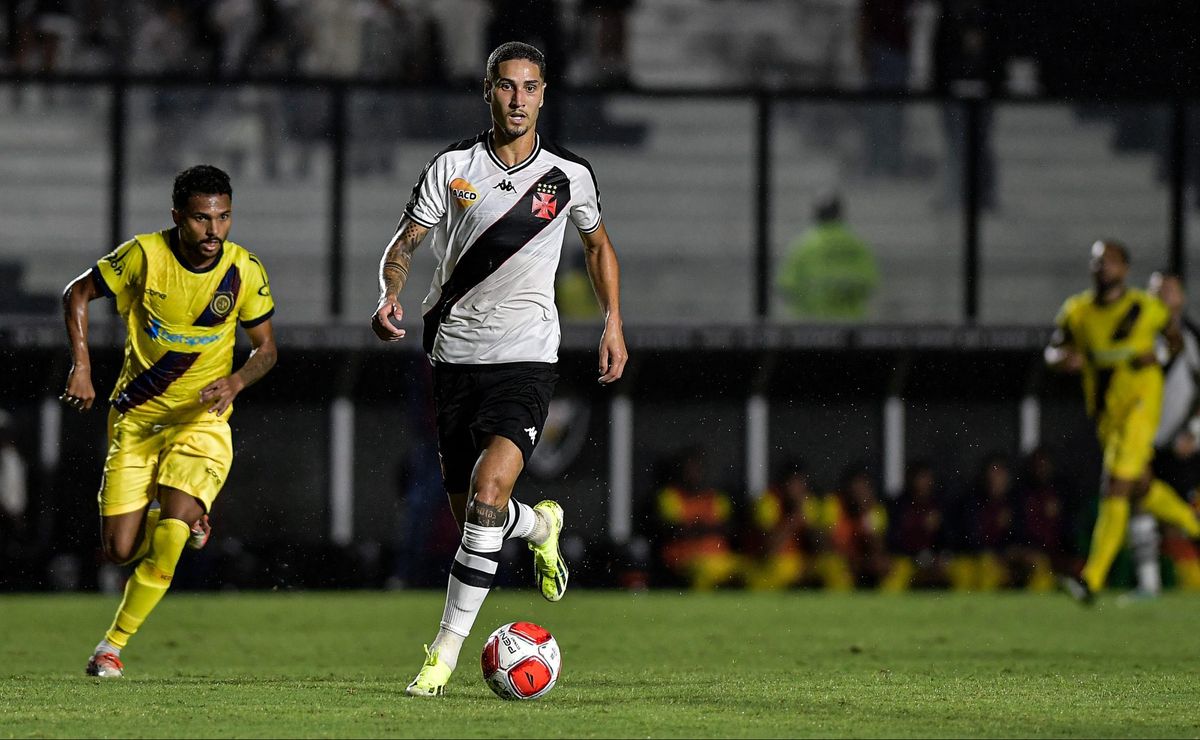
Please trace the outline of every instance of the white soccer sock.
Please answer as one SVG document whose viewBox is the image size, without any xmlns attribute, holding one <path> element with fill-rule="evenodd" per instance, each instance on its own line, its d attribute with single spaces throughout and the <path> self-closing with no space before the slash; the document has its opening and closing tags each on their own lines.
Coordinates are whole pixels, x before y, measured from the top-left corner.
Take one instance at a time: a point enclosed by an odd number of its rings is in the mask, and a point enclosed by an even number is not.
<svg viewBox="0 0 1200 740">
<path fill-rule="evenodd" d="M 1149 595 L 1158 595 L 1162 588 L 1161 572 L 1159 560 L 1160 554 L 1160 539 L 1157 522 L 1151 514 L 1140 513 L 1131 517 L 1129 524 L 1129 540 L 1134 556 L 1139 591 Z"/>
<path fill-rule="evenodd" d="M 505 527 L 505 539 L 520 538 L 536 545 L 543 544 L 549 536 L 550 528 L 544 517 L 533 508 L 518 501 L 514 498 L 510 498 L 508 505 L 508 517 Z"/>
<path fill-rule="evenodd" d="M 430 647 L 431 652 L 438 651 L 438 659 L 452 670 L 456 668 L 457 660 L 463 644 L 465 637 L 450 631 L 443 627 L 439 629 L 438 633 Z"/>
<path fill-rule="evenodd" d="M 115 654 L 119 657 L 122 649 L 112 644 L 106 639 L 102 639 L 97 645 L 93 653 L 94 654 L 105 652 L 110 652 Z"/>
<path fill-rule="evenodd" d="M 461 543 L 452 565 L 448 583 L 446 605 L 440 625 L 442 629 L 464 638 L 468 635 L 493 581 L 498 565 L 499 554 L 504 538 L 504 527 L 486 527 L 466 522 Z M 457 660 L 457 650 L 453 658 Z"/>
</svg>

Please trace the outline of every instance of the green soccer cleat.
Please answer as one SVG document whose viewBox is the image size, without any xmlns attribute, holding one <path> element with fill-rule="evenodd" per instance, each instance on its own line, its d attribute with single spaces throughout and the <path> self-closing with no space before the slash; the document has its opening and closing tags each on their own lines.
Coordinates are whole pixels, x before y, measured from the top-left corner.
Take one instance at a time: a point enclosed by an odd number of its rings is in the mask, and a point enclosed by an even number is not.
<svg viewBox="0 0 1200 740">
<path fill-rule="evenodd" d="M 406 694 L 410 696 L 423 697 L 432 697 L 444 695 L 446 686 L 453 670 L 439 660 L 439 650 L 430 651 L 429 646 L 424 646 L 426 657 L 424 664 L 414 680 L 406 687 Z"/>
<path fill-rule="evenodd" d="M 544 598 L 551 602 L 558 602 L 565 593 L 568 584 L 569 572 L 566 562 L 559 550 L 559 538 L 563 524 L 563 512 L 560 505 L 550 500 L 544 500 L 535 505 L 533 509 L 541 512 L 549 524 L 550 533 L 544 544 L 538 545 L 529 542 L 529 547 L 534 553 L 535 582 Z"/>
</svg>

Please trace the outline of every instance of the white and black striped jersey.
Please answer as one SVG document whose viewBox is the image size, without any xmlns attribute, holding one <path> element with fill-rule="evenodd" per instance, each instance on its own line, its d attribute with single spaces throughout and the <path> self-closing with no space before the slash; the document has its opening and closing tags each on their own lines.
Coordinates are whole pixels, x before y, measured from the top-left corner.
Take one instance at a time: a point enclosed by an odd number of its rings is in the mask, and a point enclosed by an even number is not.
<svg viewBox="0 0 1200 740">
<path fill-rule="evenodd" d="M 427 238 L 438 262 L 431 288 L 423 304 L 425 350 L 433 361 L 460 364 L 491 364 L 515 362 L 556 362 L 560 338 L 559 322 L 554 300 L 554 282 L 568 218 L 584 234 L 597 230 L 601 222 L 599 190 L 587 161 L 538 137 L 530 157 L 509 168 L 494 153 L 488 131 L 448 147 L 426 164 L 404 212 L 410 219 L 432 230 Z"/>
</svg>

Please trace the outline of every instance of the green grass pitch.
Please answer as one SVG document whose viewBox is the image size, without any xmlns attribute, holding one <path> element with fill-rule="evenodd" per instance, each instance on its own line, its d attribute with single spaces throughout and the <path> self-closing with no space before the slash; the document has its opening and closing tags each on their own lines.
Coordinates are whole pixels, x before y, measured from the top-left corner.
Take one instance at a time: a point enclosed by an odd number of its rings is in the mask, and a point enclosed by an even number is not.
<svg viewBox="0 0 1200 740">
<path fill-rule="evenodd" d="M 169 594 L 125 653 L 126 678 L 104 681 L 83 676 L 85 657 L 111 619 L 115 596 L 0 596 L 0 737 L 112 736 L 403 737 L 1058 736 L 1199 736 L 1200 721 L 1200 598 L 1178 595 L 1122 606 L 1110 595 L 1094 610 L 1084 610 L 1060 595 L 833 595 L 817 593 L 688 595 L 672 593 L 572 592 L 559 604 L 546 604 L 529 591 L 501 591 L 490 595 L 444 699 L 410 699 L 403 694 L 441 613 L 441 592 Z M 556 634 L 565 658 L 560 684 L 545 698 L 530 702 L 501 702 L 480 679 L 478 656 L 484 637 L 497 625 L 520 618 L 539 622 Z"/>
</svg>

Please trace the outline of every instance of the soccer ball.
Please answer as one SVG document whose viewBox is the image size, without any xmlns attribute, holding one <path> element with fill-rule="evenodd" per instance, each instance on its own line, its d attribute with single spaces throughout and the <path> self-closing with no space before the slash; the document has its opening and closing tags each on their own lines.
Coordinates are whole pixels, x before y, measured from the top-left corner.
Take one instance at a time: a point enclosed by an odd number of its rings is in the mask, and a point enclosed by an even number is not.
<svg viewBox="0 0 1200 740">
<path fill-rule="evenodd" d="M 561 667 L 561 654 L 553 636 L 541 626 L 528 622 L 516 622 L 501 626 L 488 637 L 481 658 L 481 664 L 484 680 L 499 697 L 510 700 L 525 700 L 538 698 L 549 692 L 557 681 Z"/>
</svg>

